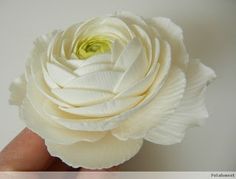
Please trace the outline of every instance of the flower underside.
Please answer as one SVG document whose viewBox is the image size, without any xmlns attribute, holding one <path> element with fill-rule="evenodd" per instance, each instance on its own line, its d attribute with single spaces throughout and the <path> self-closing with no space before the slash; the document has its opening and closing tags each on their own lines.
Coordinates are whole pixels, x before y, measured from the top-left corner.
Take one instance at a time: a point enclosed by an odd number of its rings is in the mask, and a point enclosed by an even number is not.
<svg viewBox="0 0 236 179">
<path fill-rule="evenodd" d="M 109 52 L 111 48 L 111 41 L 107 37 L 101 36 L 95 36 L 91 37 L 87 37 L 80 40 L 78 42 L 73 50 L 75 55 L 80 59 L 86 59 L 94 55 L 100 54 L 103 53 Z"/>
</svg>

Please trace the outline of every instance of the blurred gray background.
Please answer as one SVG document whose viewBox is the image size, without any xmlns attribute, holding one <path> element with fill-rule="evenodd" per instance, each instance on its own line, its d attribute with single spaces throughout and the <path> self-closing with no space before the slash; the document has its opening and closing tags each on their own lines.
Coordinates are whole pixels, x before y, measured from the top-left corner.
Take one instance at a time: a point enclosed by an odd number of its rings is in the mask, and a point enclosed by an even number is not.
<svg viewBox="0 0 236 179">
<path fill-rule="evenodd" d="M 32 46 L 33 40 L 38 36 L 59 28 L 65 28 L 71 24 L 76 23 L 93 16 L 108 14 L 118 10 L 128 10 L 146 17 L 161 16 L 169 17 L 183 28 L 186 45 L 191 57 L 202 59 L 202 62 L 211 67 L 216 71 L 217 79 L 213 84 L 209 86 L 207 96 L 207 104 L 210 115 L 210 117 L 204 127 L 190 129 L 182 143 L 170 146 L 164 146 L 156 145 L 146 142 L 140 152 L 136 157 L 125 163 L 122 167 L 123 170 L 158 170 L 163 171 L 172 170 L 177 171 L 182 170 L 186 171 L 191 170 L 195 171 L 218 170 L 236 170 L 236 58 L 236 0 L 230 0 L 140 0 L 61 0 L 23 0 L 19 1 L 7 0 L 0 0 L 0 116 L 0 150 L 24 127 L 24 123 L 19 120 L 17 108 L 8 105 L 8 86 L 13 79 L 24 71 L 24 63 Z"/>
</svg>

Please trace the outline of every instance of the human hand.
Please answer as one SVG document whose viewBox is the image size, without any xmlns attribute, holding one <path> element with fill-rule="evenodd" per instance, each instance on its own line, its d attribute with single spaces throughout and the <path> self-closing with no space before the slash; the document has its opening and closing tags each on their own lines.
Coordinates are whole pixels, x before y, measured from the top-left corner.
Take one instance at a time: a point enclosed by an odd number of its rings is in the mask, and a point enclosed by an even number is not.
<svg viewBox="0 0 236 179">
<path fill-rule="evenodd" d="M 44 140 L 36 134 L 27 128 L 25 128 L 22 132 L 13 139 L 0 153 L 0 171 L 93 171 L 82 168 L 73 168 L 69 166 L 64 163 L 58 158 L 50 156 L 44 143 Z M 103 170 L 104 171 L 113 171 L 118 169 L 114 167 L 109 169 Z"/>
</svg>

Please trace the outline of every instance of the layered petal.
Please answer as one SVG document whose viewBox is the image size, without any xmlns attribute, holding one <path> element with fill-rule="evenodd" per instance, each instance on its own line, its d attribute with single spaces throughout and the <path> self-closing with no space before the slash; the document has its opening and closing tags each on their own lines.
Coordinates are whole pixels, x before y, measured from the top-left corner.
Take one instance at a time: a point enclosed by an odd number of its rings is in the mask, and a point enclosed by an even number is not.
<svg viewBox="0 0 236 179">
<path fill-rule="evenodd" d="M 25 96 L 26 90 L 26 82 L 25 75 L 21 75 L 21 76 L 15 79 L 11 84 L 9 88 L 9 90 L 11 93 L 9 100 L 9 103 L 13 105 L 20 105 L 22 102 Z"/>
<path fill-rule="evenodd" d="M 162 67 L 160 71 L 155 71 L 156 67 L 154 65 L 153 68 L 153 72 L 148 76 L 152 75 L 154 77 L 155 81 L 156 82 L 152 85 L 153 89 L 148 91 L 148 96 L 140 103 L 134 107 L 125 112 L 112 117 L 98 118 L 92 118 L 90 119 L 85 117 L 81 119 L 81 116 L 76 117 L 80 120 L 73 119 L 66 114 L 61 114 L 61 112 L 54 108 L 50 108 L 49 113 L 50 118 L 59 124 L 64 126 L 70 129 L 78 130 L 91 131 L 105 131 L 110 130 L 116 127 L 118 127 L 121 122 L 126 120 L 134 113 L 141 109 L 152 100 L 155 95 L 157 95 L 158 92 L 162 86 L 167 77 L 170 70 L 171 62 L 171 50 L 169 45 L 167 42 L 163 42 L 163 44 L 161 48 L 162 49 L 159 60 L 162 65 Z M 145 84 L 145 79 L 141 81 Z M 158 72 L 157 78 L 156 76 L 155 76 L 157 73 Z M 121 98 L 122 96 L 121 97 L 117 96 L 117 98 Z"/>
<path fill-rule="evenodd" d="M 115 40 L 112 45 L 112 53 L 111 51 L 112 58 L 111 56 L 112 60 L 112 63 L 116 63 L 116 62 L 121 54 L 123 50 L 123 47 L 121 43 L 117 40 Z"/>
<path fill-rule="evenodd" d="M 139 97 L 134 97 L 119 99 L 115 99 L 109 100 L 103 103 L 93 105 L 82 107 L 72 108 L 68 108 L 60 107 L 60 109 L 69 113 L 74 114 L 81 116 L 94 117 L 104 117 L 116 115 L 123 112 L 128 110 L 133 107 L 139 102 L 143 99 L 143 96 L 137 96 Z"/>
<path fill-rule="evenodd" d="M 76 78 L 67 83 L 64 87 L 69 88 L 82 88 L 89 89 L 102 90 L 112 92 L 115 87 L 116 84 L 121 77 L 122 76 L 122 72 L 120 71 L 107 70 L 105 71 L 100 71 L 92 73 L 87 74 Z"/>
<path fill-rule="evenodd" d="M 112 134 L 121 140 L 126 140 L 131 138 L 136 139 L 145 137 L 146 133 L 161 120 L 166 119 L 169 115 L 173 113 L 180 102 L 183 96 L 185 89 L 186 81 L 184 73 L 177 67 L 172 67 L 169 75 L 167 80 L 164 85 L 161 89 L 159 93 L 155 96 L 153 100 L 143 108 L 138 111 L 134 114 L 129 116 L 128 120 L 127 120 L 122 123 L 116 128 L 112 130 Z"/>
<path fill-rule="evenodd" d="M 157 75 L 159 71 L 160 67 L 159 59 L 161 61 L 162 65 L 162 73 L 167 73 L 170 67 L 171 61 L 170 48 L 168 44 L 169 43 L 163 43 L 162 52 L 160 56 L 160 43 L 158 39 L 155 39 L 155 55 L 154 60 L 151 66 L 151 67 L 145 77 L 140 80 L 136 81 L 136 83 L 131 87 L 120 92 L 117 96 L 118 97 L 125 97 L 139 95 L 143 93 L 151 86 Z M 166 75 L 161 75 L 164 76 Z"/>
<path fill-rule="evenodd" d="M 141 50 L 133 63 L 130 67 L 126 69 L 119 81 L 118 81 L 114 90 L 115 93 L 123 90 L 128 89 L 134 85 L 137 81 L 139 81 L 145 77 L 146 73 L 148 70 L 148 65 L 147 60 L 146 58 L 143 50 Z M 131 60 L 127 58 L 126 61 L 130 61 Z"/>
<path fill-rule="evenodd" d="M 142 50 L 142 47 L 138 39 L 136 38 L 133 38 L 122 52 L 116 62 L 114 66 L 114 67 L 119 69 L 123 69 L 125 70 L 130 68 L 131 66 L 135 61 L 139 55 L 141 50 Z"/>
<path fill-rule="evenodd" d="M 47 63 L 47 70 L 50 77 L 55 83 L 61 86 L 63 86 L 70 81 L 76 78 L 76 74 L 75 76 L 74 74 L 59 66 L 55 64 L 49 63 Z"/>
<path fill-rule="evenodd" d="M 148 21 L 151 26 L 153 26 L 156 32 L 156 35 L 160 35 L 162 39 L 164 39 L 169 42 L 172 48 L 172 53 L 173 63 L 174 63 L 179 66 L 182 70 L 186 71 L 189 61 L 189 56 L 187 52 L 186 48 L 183 41 L 183 33 L 182 29 L 170 20 L 170 19 L 162 17 L 156 17 L 149 20 Z"/>
<path fill-rule="evenodd" d="M 20 113 L 21 119 L 25 121 L 26 125 L 33 131 L 43 138 L 49 141 L 51 141 L 60 144 L 65 144 L 67 145 L 75 143 L 79 141 L 88 141 L 93 142 L 99 140 L 103 137 L 105 136 L 106 132 L 89 132 L 72 130 L 65 128 L 50 120 L 45 117 L 41 111 L 37 108 L 35 108 L 30 101 L 26 98 L 23 103 L 20 109 Z"/>
<path fill-rule="evenodd" d="M 215 76 L 214 71 L 195 60 L 189 62 L 189 57 L 184 44 L 182 29 L 169 19 L 161 17 L 146 19 L 128 12 L 116 12 L 115 14 L 102 17 L 93 18 L 81 23 L 73 25 L 63 31 L 55 31 L 49 34 L 42 36 L 35 41 L 35 45 L 30 57 L 27 62 L 25 75 L 14 81 L 10 87 L 11 95 L 9 102 L 20 106 L 20 115 L 28 127 L 44 139 L 51 155 L 59 157 L 66 163 L 74 167 L 83 167 L 91 169 L 99 169 L 111 167 L 120 164 L 134 156 L 139 150 L 144 139 L 159 144 L 173 144 L 181 141 L 188 127 L 201 124 L 208 115 L 204 102 L 204 97 L 207 85 Z"/>
<path fill-rule="evenodd" d="M 198 60 L 192 60 L 190 63 L 187 74 L 187 87 L 182 101 L 179 106 L 173 114 L 164 120 L 160 120 L 153 129 L 148 132 L 145 139 L 154 143 L 162 144 L 167 145 L 178 143 L 183 139 L 185 133 L 187 128 L 202 124 L 204 119 L 208 117 L 208 113 L 204 102 L 205 94 L 207 85 L 215 78 L 215 74 L 213 70 L 208 67 L 204 65 Z"/>
<path fill-rule="evenodd" d="M 138 152 L 142 145 L 142 139 L 136 140 L 131 140 L 121 141 L 109 134 L 108 133 L 105 137 L 98 141 L 94 142 L 80 142 L 70 145 L 62 145 L 46 141 L 47 148 L 51 155 L 56 156 L 62 159 L 66 163 L 76 168 L 80 167 L 92 169 L 100 169 L 107 168 L 118 165 L 128 160 L 134 156 Z"/>
<path fill-rule="evenodd" d="M 62 88 L 54 88 L 56 89 L 52 89 L 52 93 L 54 94 L 60 99 L 65 102 L 74 106 L 78 106 L 91 105 L 102 102 L 106 100 L 110 99 L 115 95 L 112 93 L 103 91 L 84 89 L 66 88 L 60 89 Z"/>
</svg>

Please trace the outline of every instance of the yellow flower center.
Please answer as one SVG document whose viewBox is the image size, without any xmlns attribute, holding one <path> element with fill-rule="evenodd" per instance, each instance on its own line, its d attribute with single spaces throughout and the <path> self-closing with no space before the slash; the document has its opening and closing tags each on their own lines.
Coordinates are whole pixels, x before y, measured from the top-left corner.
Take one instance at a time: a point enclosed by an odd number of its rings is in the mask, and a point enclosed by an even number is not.
<svg viewBox="0 0 236 179">
<path fill-rule="evenodd" d="M 94 36 L 92 37 L 87 37 L 83 39 L 79 40 L 74 49 L 74 54 L 80 59 L 86 59 L 94 55 L 102 53 L 105 53 L 111 50 L 111 41 L 107 37 L 101 36 Z"/>
</svg>

